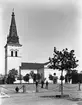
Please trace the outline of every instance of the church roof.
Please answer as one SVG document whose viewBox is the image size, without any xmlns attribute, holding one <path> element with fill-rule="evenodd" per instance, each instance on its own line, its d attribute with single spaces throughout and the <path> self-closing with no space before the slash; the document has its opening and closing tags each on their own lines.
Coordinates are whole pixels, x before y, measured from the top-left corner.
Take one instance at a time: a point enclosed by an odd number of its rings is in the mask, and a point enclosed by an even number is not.
<svg viewBox="0 0 82 105">
<path fill-rule="evenodd" d="M 23 46 L 21 44 L 17 43 L 9 43 L 7 44 L 3 47 L 7 47 L 7 45 L 10 46 L 19 46 L 17 47 Z"/>
<path fill-rule="evenodd" d="M 44 68 L 44 64 L 45 65 L 49 62 L 45 63 L 23 63 L 25 62 L 21 63 L 21 69 L 40 69 Z"/>
<path fill-rule="evenodd" d="M 8 37 L 7 38 L 7 44 L 16 44 L 14 43 L 19 44 L 19 38 L 17 34 L 17 30 L 16 26 L 15 17 L 14 10 L 12 13 L 11 23 Z"/>
</svg>

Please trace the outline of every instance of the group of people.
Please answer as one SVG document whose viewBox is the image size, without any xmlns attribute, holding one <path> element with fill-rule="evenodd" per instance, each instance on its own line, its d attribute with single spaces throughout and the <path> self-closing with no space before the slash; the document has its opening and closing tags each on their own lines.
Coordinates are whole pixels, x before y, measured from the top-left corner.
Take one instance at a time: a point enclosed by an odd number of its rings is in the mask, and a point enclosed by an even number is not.
<svg viewBox="0 0 82 105">
<path fill-rule="evenodd" d="M 39 82 L 37 80 L 36 82 L 36 92 L 38 92 L 38 86 Z M 41 82 L 41 88 L 44 88 L 44 81 L 43 79 Z M 46 83 L 45 84 L 46 84 L 45 88 L 48 89 L 48 84 L 49 84 L 47 80 Z"/>
<path fill-rule="evenodd" d="M 41 88 L 44 88 L 44 81 L 43 79 L 41 82 Z M 45 88 L 48 89 L 48 84 L 49 84 L 47 80 L 46 83 L 45 84 L 46 84 Z M 38 81 L 36 81 L 36 87 L 38 87 Z"/>
<path fill-rule="evenodd" d="M 42 79 L 41 84 L 41 88 L 44 88 L 44 81 Z M 48 89 L 48 81 L 46 81 L 46 85 L 45 88 Z"/>
</svg>

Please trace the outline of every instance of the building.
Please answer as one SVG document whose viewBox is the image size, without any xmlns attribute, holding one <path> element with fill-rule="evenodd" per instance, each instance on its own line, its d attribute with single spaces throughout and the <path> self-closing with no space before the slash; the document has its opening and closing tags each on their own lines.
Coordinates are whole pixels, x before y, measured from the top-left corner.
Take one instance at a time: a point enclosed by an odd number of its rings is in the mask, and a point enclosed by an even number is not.
<svg viewBox="0 0 82 105">
<path fill-rule="evenodd" d="M 8 74 L 9 70 L 11 70 L 13 68 L 17 69 L 18 70 L 19 70 L 19 66 L 21 66 L 21 56 L 22 58 L 21 54 L 21 50 L 22 46 L 19 42 L 19 38 L 17 34 L 17 30 L 15 20 L 14 10 L 12 13 L 11 23 L 10 27 L 9 34 L 7 37 L 7 42 L 5 46 L 5 74 Z"/>
<path fill-rule="evenodd" d="M 17 29 L 15 19 L 15 15 L 13 10 L 12 14 L 10 27 L 9 31 L 9 35 L 7 37 L 7 42 L 5 46 L 5 75 L 6 75 L 10 72 L 8 71 L 14 69 L 18 70 L 19 75 L 22 74 L 23 76 L 32 71 L 35 73 L 39 73 L 41 74 L 43 79 L 46 78 L 46 80 L 50 81 L 51 82 L 49 79 L 49 74 L 53 75 L 55 72 L 56 74 L 59 78 L 61 74 L 60 71 L 55 70 L 51 69 L 48 68 L 48 66 L 49 62 L 43 63 L 35 63 L 23 62 L 21 61 L 22 57 L 22 45 L 20 44 L 19 37 L 17 33 Z"/>
<path fill-rule="evenodd" d="M 19 71 L 18 72 L 18 73 L 24 75 L 27 73 L 31 73 L 29 72 L 34 71 L 34 73 L 40 73 L 44 79 L 46 77 L 43 77 L 48 75 L 45 75 L 45 69 L 44 71 L 45 66 L 50 62 L 42 63 L 33 63 L 23 62 L 21 61 L 22 55 L 22 46 L 19 41 L 19 37 L 17 33 L 17 29 L 15 20 L 15 16 L 14 11 L 12 12 L 11 23 L 9 33 L 9 35 L 7 37 L 7 42 L 5 46 L 5 75 L 7 75 L 10 69 L 11 71 L 13 68 Z"/>
</svg>

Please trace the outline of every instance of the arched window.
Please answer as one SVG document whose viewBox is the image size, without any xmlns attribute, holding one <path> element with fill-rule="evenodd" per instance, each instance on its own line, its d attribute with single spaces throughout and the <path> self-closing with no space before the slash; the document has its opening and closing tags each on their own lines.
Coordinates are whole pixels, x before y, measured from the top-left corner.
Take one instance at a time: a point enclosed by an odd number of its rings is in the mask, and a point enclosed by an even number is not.
<svg viewBox="0 0 82 105">
<path fill-rule="evenodd" d="M 19 56 L 17 55 L 17 51 L 15 51 L 15 57 Z"/>
<path fill-rule="evenodd" d="M 13 51 L 11 51 L 11 56 L 13 56 Z"/>
</svg>

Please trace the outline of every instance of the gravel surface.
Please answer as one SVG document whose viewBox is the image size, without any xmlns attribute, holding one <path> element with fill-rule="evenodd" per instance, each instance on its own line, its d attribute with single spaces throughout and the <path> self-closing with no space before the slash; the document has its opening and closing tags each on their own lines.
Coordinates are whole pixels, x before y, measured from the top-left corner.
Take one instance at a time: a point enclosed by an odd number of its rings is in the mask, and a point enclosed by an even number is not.
<svg viewBox="0 0 82 105">
<path fill-rule="evenodd" d="M 50 84 L 49 83 L 49 87 L 48 90 L 44 88 L 45 89 L 41 89 L 40 84 L 39 87 L 39 91 L 40 92 L 36 93 L 35 85 L 33 84 L 27 84 L 26 87 L 26 91 L 27 89 L 26 93 L 23 93 L 22 90 L 22 88 L 19 93 L 17 93 L 15 92 L 15 88 L 17 85 L 6 85 L 0 86 L 0 88 L 1 92 L 5 93 L 11 97 L 6 98 L 8 97 L 6 97 L 0 98 L 0 105 L 82 105 L 82 91 L 78 91 L 78 87 L 77 83 L 76 85 L 65 84 L 64 87 L 65 87 L 64 90 L 64 94 L 69 94 L 69 97 L 61 98 L 56 98 L 55 95 L 59 95 L 60 94 L 58 85 Z M 17 86 L 21 87 L 21 85 L 19 85 Z"/>
</svg>

